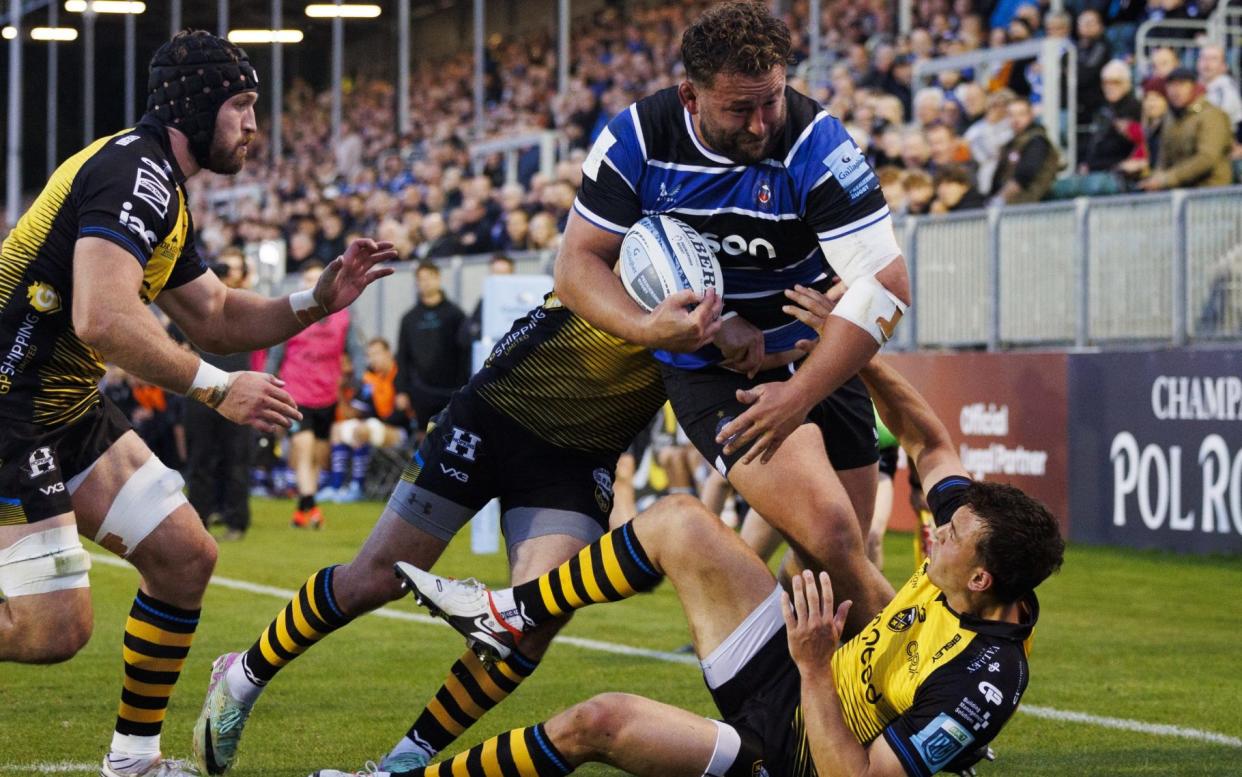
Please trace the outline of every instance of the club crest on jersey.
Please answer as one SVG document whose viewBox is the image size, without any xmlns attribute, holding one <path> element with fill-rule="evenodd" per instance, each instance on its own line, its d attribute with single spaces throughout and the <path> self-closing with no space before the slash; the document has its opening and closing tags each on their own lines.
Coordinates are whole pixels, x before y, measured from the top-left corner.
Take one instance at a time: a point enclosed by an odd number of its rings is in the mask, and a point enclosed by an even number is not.
<svg viewBox="0 0 1242 777">
<path fill-rule="evenodd" d="M 48 284 L 43 282 L 34 282 L 27 288 L 27 296 L 31 306 L 41 313 L 48 314 L 58 312 L 61 307 L 61 301 L 58 292 Z"/>
<path fill-rule="evenodd" d="M 595 497 L 597 504 L 602 512 L 606 514 L 611 512 L 614 496 L 612 477 L 608 470 L 602 468 L 598 468 L 593 471 L 592 476 L 596 486 L 595 493 Z"/>
<path fill-rule="evenodd" d="M 899 633 L 907 630 L 916 622 L 921 619 L 918 606 L 911 606 L 896 613 L 888 621 L 887 626 L 891 631 Z"/>
<path fill-rule="evenodd" d="M 761 209 L 767 210 L 771 208 L 773 197 L 771 186 L 767 180 L 763 180 L 759 184 L 756 191 L 755 199 Z"/>
<path fill-rule="evenodd" d="M 660 191 L 656 200 L 656 209 L 668 208 L 675 204 L 675 199 L 680 193 L 682 188 L 682 184 L 677 184 L 670 191 L 664 182 L 660 182 Z"/>
</svg>

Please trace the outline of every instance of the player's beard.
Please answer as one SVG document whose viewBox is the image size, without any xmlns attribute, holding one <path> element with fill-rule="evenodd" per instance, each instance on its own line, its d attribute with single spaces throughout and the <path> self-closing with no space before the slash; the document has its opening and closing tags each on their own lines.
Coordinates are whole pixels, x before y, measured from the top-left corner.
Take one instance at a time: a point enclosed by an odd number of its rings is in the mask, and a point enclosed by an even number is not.
<svg viewBox="0 0 1242 777">
<path fill-rule="evenodd" d="M 226 143 L 217 132 L 213 138 L 209 151 L 206 168 L 213 172 L 224 175 L 232 175 L 238 173 L 244 165 L 247 147 L 253 136 L 244 136 L 241 142 L 231 145 Z"/>
<path fill-rule="evenodd" d="M 767 138 L 760 138 L 745 130 L 733 132 L 717 131 L 705 115 L 700 114 L 699 130 L 705 143 L 712 149 L 733 161 L 746 165 L 756 164 L 767 158 L 777 136 L 784 126 L 784 115 L 777 124 L 771 127 Z"/>
</svg>

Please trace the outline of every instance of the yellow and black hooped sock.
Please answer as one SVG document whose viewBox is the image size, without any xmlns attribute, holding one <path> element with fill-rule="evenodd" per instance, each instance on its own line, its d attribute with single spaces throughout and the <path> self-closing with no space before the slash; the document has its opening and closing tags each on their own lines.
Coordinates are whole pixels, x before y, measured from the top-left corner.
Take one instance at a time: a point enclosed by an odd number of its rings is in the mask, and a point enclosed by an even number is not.
<svg viewBox="0 0 1242 777">
<path fill-rule="evenodd" d="M 243 658 L 243 666 L 247 679 L 259 687 L 266 685 L 278 671 L 327 635 L 350 622 L 351 618 L 344 615 L 336 604 L 332 590 L 333 566 L 315 572 L 292 599 L 263 632 Z"/>
<path fill-rule="evenodd" d="M 486 667 L 471 650 L 467 650 L 454 664 L 444 683 L 422 712 L 405 737 L 422 749 L 431 748 L 433 753 L 443 750 L 487 712 L 509 696 L 538 666 L 538 661 L 529 659 L 514 650 L 507 659 Z"/>
<path fill-rule="evenodd" d="M 539 624 L 590 604 L 617 601 L 654 587 L 663 576 L 656 570 L 636 537 L 632 522 L 628 522 L 580 551 L 578 555 L 538 578 L 513 588 L 514 603 L 525 619 Z"/>
<path fill-rule="evenodd" d="M 124 679 L 115 732 L 121 738 L 131 738 L 159 737 L 170 697 L 189 652 L 199 620 L 200 610 L 184 610 L 160 601 L 139 590 L 126 623 L 123 645 Z"/>
<path fill-rule="evenodd" d="M 573 767 L 551 742 L 542 723 L 531 727 L 510 731 L 488 740 L 450 760 L 412 771 L 393 773 L 393 777 L 495 777 L 562 777 L 573 771 Z"/>
</svg>

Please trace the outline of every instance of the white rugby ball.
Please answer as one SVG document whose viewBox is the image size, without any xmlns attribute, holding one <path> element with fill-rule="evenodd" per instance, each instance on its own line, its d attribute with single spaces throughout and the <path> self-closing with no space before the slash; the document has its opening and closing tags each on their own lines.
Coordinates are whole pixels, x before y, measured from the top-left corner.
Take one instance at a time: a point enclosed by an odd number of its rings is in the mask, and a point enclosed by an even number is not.
<svg viewBox="0 0 1242 777">
<path fill-rule="evenodd" d="M 620 274 L 626 291 L 641 307 L 650 312 L 668 296 L 686 288 L 703 294 L 708 288 L 715 288 L 718 295 L 723 294 L 723 281 L 719 263 L 705 239 L 694 229 L 680 220 L 664 215 L 644 217 L 629 229 L 623 240 L 620 253 Z"/>
</svg>

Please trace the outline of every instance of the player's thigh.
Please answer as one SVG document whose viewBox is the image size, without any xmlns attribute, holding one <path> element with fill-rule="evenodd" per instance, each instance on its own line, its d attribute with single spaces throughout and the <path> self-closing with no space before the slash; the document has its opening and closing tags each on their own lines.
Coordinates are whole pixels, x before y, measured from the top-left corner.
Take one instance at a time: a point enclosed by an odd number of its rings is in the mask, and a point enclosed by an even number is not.
<svg viewBox="0 0 1242 777">
<path fill-rule="evenodd" d="M 758 511 L 768 523 L 793 544 L 821 562 L 837 553 L 861 552 L 861 533 L 854 517 L 848 494 L 828 461 L 819 428 L 805 423 L 789 436 L 768 462 L 736 463 L 729 473 L 730 482 L 753 509 Z"/>
<path fill-rule="evenodd" d="M 735 532 L 727 527 L 698 500 L 685 494 L 661 499 L 634 521 L 634 532 L 649 556 L 655 560 L 676 590 L 687 620 L 697 652 L 702 656 L 714 650 L 727 636 L 738 628 L 774 589 L 775 582 L 765 563 L 747 546 Z"/>
<path fill-rule="evenodd" d="M 510 567 L 510 583 L 515 586 L 532 580 L 564 563 L 572 558 L 588 544 L 582 537 L 564 533 L 553 533 L 530 537 L 522 542 L 510 545 L 508 552 Z"/>
<path fill-rule="evenodd" d="M 716 751 L 720 728 L 715 722 L 685 710 L 632 694 L 605 693 L 578 704 L 550 719 L 545 726 L 545 731 L 563 754 L 577 763 L 606 756 L 607 762 L 635 775 L 649 775 L 698 777 L 706 773 Z"/>
<path fill-rule="evenodd" d="M 868 533 L 875 510 L 879 480 L 878 468 L 874 463 L 850 469 L 838 470 L 836 473 L 847 495 L 849 503 L 864 536 Z"/>
</svg>

